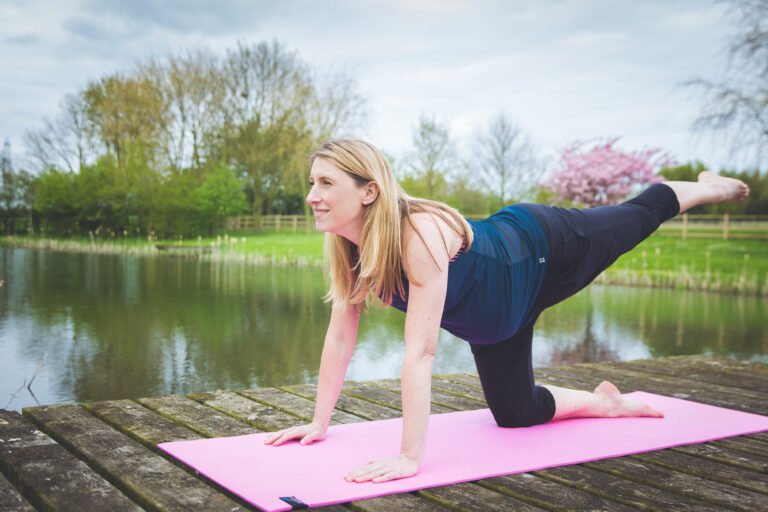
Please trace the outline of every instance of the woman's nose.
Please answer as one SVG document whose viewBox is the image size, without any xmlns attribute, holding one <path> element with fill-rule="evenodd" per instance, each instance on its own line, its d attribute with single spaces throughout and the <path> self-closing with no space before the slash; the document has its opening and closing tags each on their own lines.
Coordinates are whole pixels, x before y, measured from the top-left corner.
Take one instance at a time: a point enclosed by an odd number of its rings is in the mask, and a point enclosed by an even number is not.
<svg viewBox="0 0 768 512">
<path fill-rule="evenodd" d="M 313 185 L 310 189 L 308 195 L 307 193 L 306 201 L 310 204 L 314 203 L 318 201 L 317 196 L 316 198 L 315 188 Z"/>
</svg>

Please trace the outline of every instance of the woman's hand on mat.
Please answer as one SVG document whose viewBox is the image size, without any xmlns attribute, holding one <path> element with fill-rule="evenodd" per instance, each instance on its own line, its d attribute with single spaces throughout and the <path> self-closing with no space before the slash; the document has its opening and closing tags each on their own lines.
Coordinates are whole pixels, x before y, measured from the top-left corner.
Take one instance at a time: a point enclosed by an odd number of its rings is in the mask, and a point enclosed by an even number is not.
<svg viewBox="0 0 768 512">
<path fill-rule="evenodd" d="M 313 422 L 308 424 L 289 428 L 272 433 L 265 440 L 265 444 L 276 446 L 280 445 L 287 441 L 294 439 L 299 439 L 301 445 L 306 445 L 316 441 L 320 441 L 324 439 L 326 434 L 326 429 L 316 422 Z"/>
<path fill-rule="evenodd" d="M 350 482 L 365 482 L 370 481 L 376 483 L 405 478 L 415 475 L 418 471 L 418 463 L 406 456 L 401 454 L 397 457 L 387 458 L 378 458 L 371 461 L 354 471 L 348 474 L 345 479 Z"/>
</svg>

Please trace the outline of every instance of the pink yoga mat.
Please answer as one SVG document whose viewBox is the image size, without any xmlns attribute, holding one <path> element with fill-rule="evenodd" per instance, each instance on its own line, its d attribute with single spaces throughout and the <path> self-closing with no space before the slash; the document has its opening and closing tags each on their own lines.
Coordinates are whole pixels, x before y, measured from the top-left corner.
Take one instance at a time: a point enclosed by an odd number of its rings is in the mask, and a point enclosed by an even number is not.
<svg viewBox="0 0 768 512">
<path fill-rule="evenodd" d="M 277 447 L 263 445 L 264 434 L 164 443 L 158 447 L 254 505 L 267 511 L 291 510 L 291 503 L 319 506 L 533 470 L 637 453 L 768 430 L 768 417 L 731 410 L 643 392 L 634 392 L 632 396 L 664 412 L 665 418 L 572 419 L 519 429 L 504 429 L 497 427 L 488 409 L 433 415 L 430 420 L 428 445 L 418 474 L 410 478 L 377 484 L 345 482 L 344 475 L 372 458 L 397 455 L 399 448 L 402 423 L 400 419 L 331 426 L 325 441 L 306 446 L 292 443 Z"/>
</svg>

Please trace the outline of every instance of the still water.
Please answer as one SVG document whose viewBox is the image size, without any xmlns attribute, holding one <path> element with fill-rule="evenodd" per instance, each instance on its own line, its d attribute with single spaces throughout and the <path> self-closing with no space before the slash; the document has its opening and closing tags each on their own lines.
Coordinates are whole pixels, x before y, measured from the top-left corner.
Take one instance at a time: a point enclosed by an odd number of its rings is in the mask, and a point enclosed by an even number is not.
<svg viewBox="0 0 768 512">
<path fill-rule="evenodd" d="M 282 267 L 213 263 L 180 258 L 75 254 L 0 248 L 0 379 L 0 408 L 19 410 L 28 405 L 160 395 L 226 388 L 236 389 L 315 382 L 329 310 L 321 298 L 327 288 L 321 270 L 309 267 Z M 535 366 L 545 366 L 588 361 L 606 361 L 700 353 L 768 361 L 767 301 L 759 298 L 656 289 L 593 286 L 544 313 L 538 322 L 534 347 Z M 377 308 L 362 316 L 359 339 L 347 377 L 357 380 L 397 377 L 403 350 L 403 314 L 397 311 Z M 443 331 L 435 363 L 435 373 L 463 372 L 474 369 L 468 345 Z"/>
</svg>

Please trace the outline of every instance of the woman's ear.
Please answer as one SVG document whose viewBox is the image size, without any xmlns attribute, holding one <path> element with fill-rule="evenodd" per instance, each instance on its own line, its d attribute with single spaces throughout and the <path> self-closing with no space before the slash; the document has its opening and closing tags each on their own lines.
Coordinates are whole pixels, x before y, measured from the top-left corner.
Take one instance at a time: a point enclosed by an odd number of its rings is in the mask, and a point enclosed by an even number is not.
<svg viewBox="0 0 768 512">
<path fill-rule="evenodd" d="M 377 198 L 379 193 L 378 186 L 375 182 L 371 181 L 363 185 L 363 190 L 362 201 L 363 205 L 367 206 L 373 203 Z"/>
</svg>

